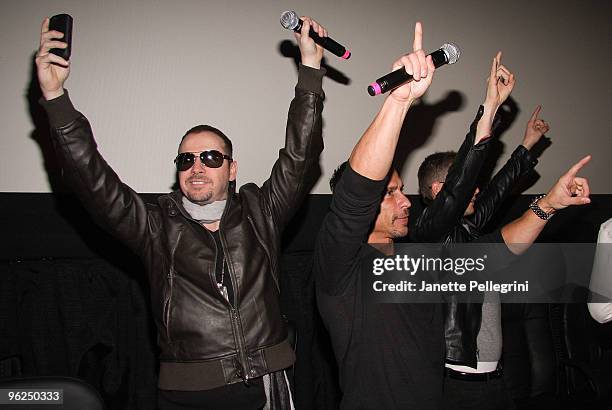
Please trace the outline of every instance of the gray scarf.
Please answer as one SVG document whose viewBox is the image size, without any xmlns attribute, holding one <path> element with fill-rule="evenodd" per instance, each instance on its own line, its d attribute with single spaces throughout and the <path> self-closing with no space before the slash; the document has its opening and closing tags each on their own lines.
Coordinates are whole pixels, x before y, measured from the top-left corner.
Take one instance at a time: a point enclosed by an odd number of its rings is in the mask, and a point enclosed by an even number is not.
<svg viewBox="0 0 612 410">
<path fill-rule="evenodd" d="M 184 196 L 182 198 L 182 203 L 185 210 L 192 218 L 202 224 L 207 224 L 216 222 L 220 220 L 226 205 L 226 200 L 217 201 L 204 205 L 200 205 L 192 202 Z"/>
</svg>

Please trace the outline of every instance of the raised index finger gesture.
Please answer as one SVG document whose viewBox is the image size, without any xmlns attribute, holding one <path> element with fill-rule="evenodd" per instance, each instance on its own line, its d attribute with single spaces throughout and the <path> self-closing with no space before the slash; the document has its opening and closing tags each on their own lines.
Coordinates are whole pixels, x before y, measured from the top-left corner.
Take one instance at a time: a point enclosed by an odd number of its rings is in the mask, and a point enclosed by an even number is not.
<svg viewBox="0 0 612 410">
<path fill-rule="evenodd" d="M 422 48 L 422 41 L 423 33 L 421 23 L 417 22 L 415 26 L 413 44 L 413 52 L 403 56 L 393 64 L 393 69 L 398 69 L 403 66 L 406 72 L 412 76 L 412 81 L 406 83 L 392 91 L 391 96 L 402 101 L 412 101 L 421 97 L 431 84 L 435 68 L 432 60 L 430 56 L 426 56 Z"/>
<path fill-rule="evenodd" d="M 591 160 L 591 155 L 587 155 L 578 162 L 578 163 L 574 164 L 562 178 L 574 178 L 576 177 L 578 172 Z"/>
<path fill-rule="evenodd" d="M 540 140 L 542 136 L 548 132 L 550 128 L 548 123 L 542 119 L 538 118 L 540 112 L 542 107 L 539 104 L 535 109 L 530 118 L 528 122 L 526 127 L 522 146 L 523 145 L 528 149 L 530 149 Z"/>
<path fill-rule="evenodd" d="M 557 182 L 552 188 L 543 200 L 549 206 L 554 210 L 559 210 L 572 205 L 582 205 L 590 203 L 590 190 L 587 178 L 577 177 L 578 172 L 590 161 L 591 156 L 587 155 L 569 169 Z"/>
<path fill-rule="evenodd" d="M 422 49 L 422 26 L 420 22 L 416 22 L 415 27 L 413 45 L 413 51 L 415 52 Z"/>
<path fill-rule="evenodd" d="M 497 109 L 509 96 L 514 86 L 515 82 L 514 76 L 501 62 L 502 54 L 500 50 L 493 59 L 489 76 L 487 83 L 487 93 L 485 103 Z"/>
<path fill-rule="evenodd" d="M 537 119 L 541 110 L 541 105 L 538 105 L 532 114 L 529 121 L 532 123 L 534 123 Z"/>
</svg>

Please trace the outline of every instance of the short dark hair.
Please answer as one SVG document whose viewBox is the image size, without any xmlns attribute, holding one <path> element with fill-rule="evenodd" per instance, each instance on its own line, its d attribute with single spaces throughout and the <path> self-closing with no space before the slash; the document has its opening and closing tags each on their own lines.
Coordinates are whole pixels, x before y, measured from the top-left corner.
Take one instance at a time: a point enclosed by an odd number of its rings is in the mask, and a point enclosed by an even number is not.
<svg viewBox="0 0 612 410">
<path fill-rule="evenodd" d="M 330 177 L 329 185 L 332 192 L 333 194 L 335 187 L 340 180 L 348 164 L 348 161 L 346 161 L 341 164 L 335 169 L 331 178 Z"/>
<path fill-rule="evenodd" d="M 441 182 L 445 181 L 449 169 L 456 157 L 457 153 L 453 151 L 448 151 L 446 152 L 438 152 L 427 156 L 418 169 L 418 174 L 419 192 L 422 197 L 427 200 L 433 200 L 433 196 L 431 191 L 431 187 L 434 182 Z"/>
<path fill-rule="evenodd" d="M 226 154 L 233 158 L 233 146 L 231 141 L 223 132 L 216 128 L 212 126 L 208 125 L 196 125 L 190 129 L 186 131 L 186 132 L 181 139 L 181 144 L 187 136 L 191 134 L 195 134 L 205 132 L 211 132 L 217 135 L 223 142 L 227 151 Z"/>
</svg>

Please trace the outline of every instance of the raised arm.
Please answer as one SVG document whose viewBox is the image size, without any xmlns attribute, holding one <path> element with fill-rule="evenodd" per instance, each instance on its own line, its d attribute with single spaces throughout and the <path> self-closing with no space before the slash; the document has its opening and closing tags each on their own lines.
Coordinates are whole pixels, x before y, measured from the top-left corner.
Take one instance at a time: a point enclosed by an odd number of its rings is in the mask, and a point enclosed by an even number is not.
<svg viewBox="0 0 612 410">
<path fill-rule="evenodd" d="M 542 108 L 539 104 L 535 109 L 526 125 L 526 127 L 523 140 L 521 145 L 527 149 L 527 150 L 531 150 L 536 143 L 542 138 L 542 136 L 548 132 L 550 128 L 549 124 L 544 120 L 538 117 Z"/>
<path fill-rule="evenodd" d="M 295 33 L 301 55 L 302 62 L 299 67 L 298 80 L 295 90 L 295 96 L 290 105 L 286 129 L 285 146 L 279 152 L 279 157 L 273 167 L 270 177 L 262 186 L 263 198 L 274 218 L 276 226 L 282 230 L 314 183 L 316 175 L 312 172 L 317 165 L 319 156 L 323 149 L 322 130 L 322 114 L 324 96 L 321 84 L 325 70 L 320 69 L 321 60 L 323 56 L 323 48 L 315 43 L 308 34 L 311 27 L 322 37 L 327 36 L 327 31 L 315 21 L 307 17 L 301 17 L 304 22 L 300 33 Z"/>
<path fill-rule="evenodd" d="M 545 213 L 550 216 L 560 210 L 573 205 L 584 205 L 590 203 L 589 195 L 590 191 L 587 179 L 576 176 L 580 169 L 590 161 L 591 157 L 590 154 L 582 159 L 568 170 L 557 182 L 545 196 L 537 201 L 536 205 Z M 504 241 L 509 246 L 511 251 L 516 254 L 522 253 L 534 242 L 545 226 L 547 221 L 546 216 L 542 215 L 544 218 L 539 217 L 533 210 L 529 209 L 522 216 L 506 225 L 501 230 Z"/>
<path fill-rule="evenodd" d="M 538 161 L 529 151 L 541 138 L 550 128 L 547 122 L 538 117 L 542 107 L 538 105 L 535 109 L 527 123 L 522 144 L 518 146 L 512 154 L 510 158 L 491 180 L 487 186 L 478 196 L 475 206 L 475 212 L 472 218 L 472 222 L 481 229 L 488 223 L 520 178 L 525 175 L 534 168 Z"/>
<path fill-rule="evenodd" d="M 36 58 L 37 74 L 44 100 L 42 104 L 48 114 L 55 150 L 63 169 L 64 178 L 89 212 L 100 225 L 115 235 L 134 251 L 140 254 L 146 245 L 146 232 L 152 225 L 148 219 L 149 214 L 146 206 L 137 193 L 121 182 L 118 177 L 98 152 L 89 123 L 85 117 L 74 108 L 64 88 L 64 84 L 69 74 L 69 62 L 48 51 L 52 48 L 65 48 L 66 44 L 58 40 L 64 35 L 56 31 L 49 31 L 49 18 L 44 19 L 41 30 L 40 43 Z"/>
<path fill-rule="evenodd" d="M 473 196 L 476 186 L 477 179 L 487 154 L 491 140 L 487 139 L 475 144 L 476 128 L 481 118 L 483 111 L 482 105 L 467 135 L 447 173 L 443 181 L 434 181 L 430 187 L 420 188 L 429 190 L 433 194 L 433 189 L 440 189 L 435 196 L 413 224 L 409 232 L 411 239 L 415 242 L 433 243 L 443 241 L 452 230 L 459 224 L 469 202 Z"/>
<path fill-rule="evenodd" d="M 501 64 L 502 53 L 499 51 L 493 59 L 487 82 L 487 88 L 485 100 L 483 104 L 483 114 L 478 124 L 476 133 L 475 144 L 491 136 L 493 123 L 497 111 L 502 104 L 506 101 L 515 85 L 515 81 L 514 74 L 509 71 L 505 66 Z"/>
<path fill-rule="evenodd" d="M 431 84 L 435 69 L 430 56 L 426 57 L 422 47 L 422 23 L 416 22 L 413 46 L 413 52 L 403 56 L 393 64 L 393 71 L 403 66 L 407 73 L 413 76 L 413 80 L 393 90 L 385 100 L 381 109 L 374 119 L 353 150 L 349 160 L 352 169 L 359 174 L 372 180 L 383 180 L 389 172 L 395 152 L 402 125 L 409 108 L 414 101 L 422 96 Z"/>
<path fill-rule="evenodd" d="M 500 107 L 510 95 L 515 83 L 514 75 L 501 62 L 501 51 L 493 59 L 487 80 L 486 95 L 484 100 L 473 123 L 448 172 L 444 181 L 435 181 L 430 188 L 432 193 L 436 190 L 435 198 L 421 214 L 411 230 L 411 236 L 414 241 L 423 242 L 437 242 L 442 240 L 459 224 L 474 193 L 479 174 L 488 152 L 494 117 Z"/>
<path fill-rule="evenodd" d="M 421 24 L 417 22 L 415 30 L 414 52 L 401 58 L 394 63 L 394 69 L 404 66 L 407 72 L 413 75 L 415 80 L 392 91 L 383 104 L 382 108 L 357 144 L 352 153 L 347 167 L 335 188 L 330 209 L 324 220 L 316 243 L 314 263 L 318 286 L 329 294 L 338 294 L 344 290 L 348 282 L 356 278 L 350 276 L 351 268 L 368 238 L 368 234 L 379 210 L 400 131 L 406 113 L 411 103 L 422 95 L 430 85 L 435 68 L 430 58 L 426 58 L 421 48 L 422 40 Z"/>
</svg>

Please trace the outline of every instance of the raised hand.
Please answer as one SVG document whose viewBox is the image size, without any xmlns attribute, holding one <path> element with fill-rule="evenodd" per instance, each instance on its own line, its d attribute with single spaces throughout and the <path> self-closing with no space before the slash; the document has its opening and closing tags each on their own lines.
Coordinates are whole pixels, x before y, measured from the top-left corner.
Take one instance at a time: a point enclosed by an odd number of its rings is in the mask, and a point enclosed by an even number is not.
<svg viewBox="0 0 612 410">
<path fill-rule="evenodd" d="M 546 195 L 537 203 L 545 212 L 553 212 L 574 205 L 584 205 L 590 203 L 589 195 L 590 191 L 587 179 L 576 176 L 580 169 L 590 161 L 591 157 L 589 154 L 570 168 L 557 182 Z"/>
<path fill-rule="evenodd" d="M 542 119 L 538 118 L 540 112 L 542 107 L 538 105 L 532 114 L 527 124 L 522 145 L 526 147 L 527 149 L 531 149 L 541 138 L 544 134 L 548 132 L 550 128 L 548 123 Z"/>
<path fill-rule="evenodd" d="M 491 136 L 493 120 L 498 109 L 509 96 L 514 86 L 515 82 L 514 76 L 506 67 L 501 64 L 501 51 L 493 59 L 487 83 L 487 88 L 485 100 L 483 104 L 484 110 L 483 116 L 478 123 L 474 144 L 478 144 L 481 141 Z"/>
<path fill-rule="evenodd" d="M 38 79 L 42 93 L 45 99 L 49 100 L 63 95 L 63 85 L 69 74 L 70 67 L 70 63 L 64 59 L 54 54 L 50 53 L 50 49 L 55 48 L 67 48 L 67 43 L 56 40 L 63 38 L 64 34 L 58 31 L 49 31 L 49 19 L 47 16 L 43 21 L 41 29 L 40 42 L 35 61 L 36 62 Z"/>
<path fill-rule="evenodd" d="M 415 23 L 415 29 L 413 45 L 413 52 L 403 56 L 393 64 L 393 70 L 396 70 L 403 66 L 407 73 L 413 76 L 413 80 L 397 88 L 390 93 L 390 97 L 402 102 L 411 102 L 421 97 L 432 83 L 435 67 L 430 56 L 426 56 L 422 48 L 422 26 L 420 22 Z"/>
<path fill-rule="evenodd" d="M 301 61 L 303 65 L 319 69 L 324 52 L 324 48 L 314 42 L 314 41 L 309 35 L 310 27 L 321 37 L 327 37 L 328 34 L 326 29 L 308 16 L 302 16 L 303 24 L 299 33 L 295 32 L 294 35 L 300 49 L 301 55 Z"/>
<path fill-rule="evenodd" d="M 515 80 L 514 76 L 501 62 L 502 53 L 499 51 L 493 60 L 489 76 L 487 82 L 487 92 L 484 105 L 496 111 L 509 96 L 515 84 Z"/>
</svg>

